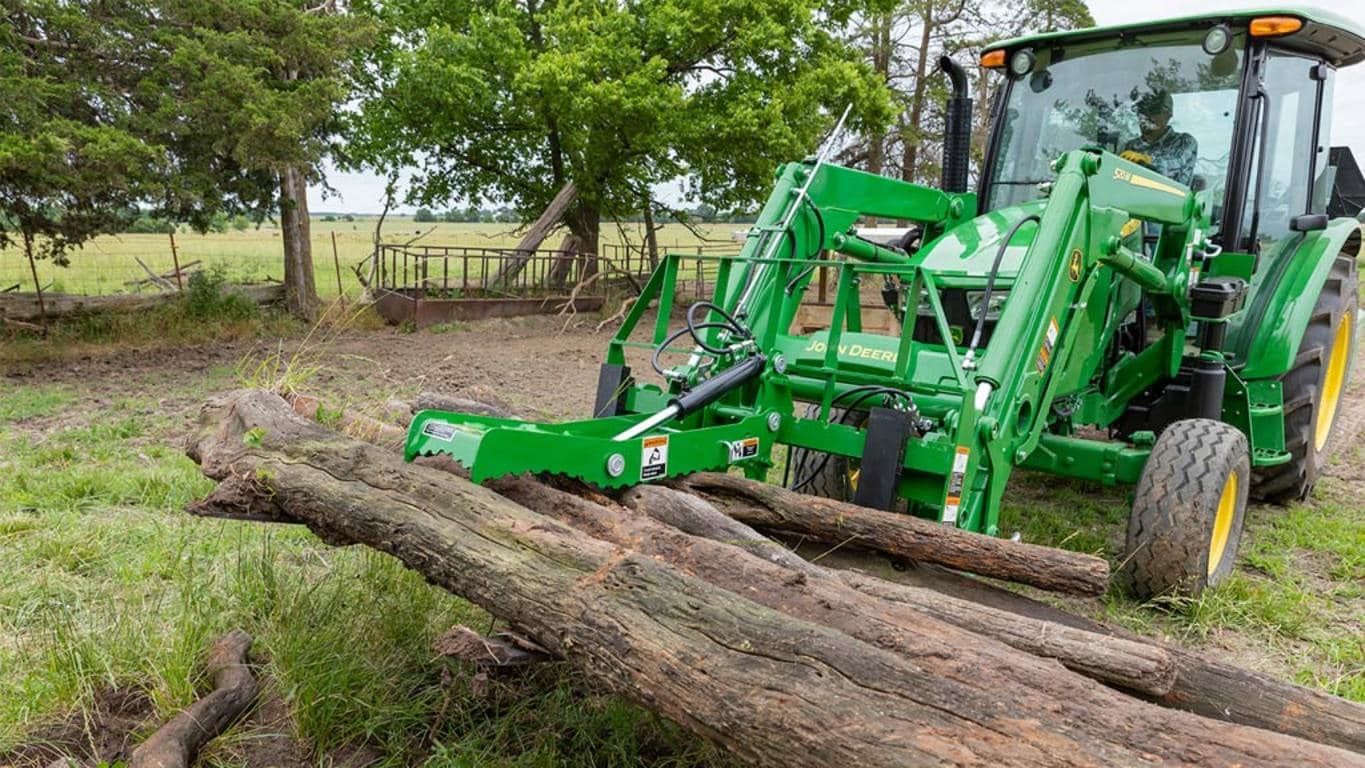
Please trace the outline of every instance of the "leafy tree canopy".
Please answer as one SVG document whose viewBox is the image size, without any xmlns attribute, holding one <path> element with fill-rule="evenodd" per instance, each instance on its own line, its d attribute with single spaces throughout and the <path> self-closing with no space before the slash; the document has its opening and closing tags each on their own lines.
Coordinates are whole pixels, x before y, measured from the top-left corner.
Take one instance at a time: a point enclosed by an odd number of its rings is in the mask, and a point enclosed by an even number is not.
<svg viewBox="0 0 1365 768">
<path fill-rule="evenodd" d="M 456 197 L 476 205 L 486 201 L 513 205 L 525 221 L 535 217 L 566 180 L 578 184 L 578 204 L 567 217 L 571 230 L 594 243 L 599 219 L 639 211 L 654 183 L 681 178 L 692 194 L 724 207 L 752 203 L 765 192 L 777 163 L 806 155 L 846 104 L 854 104 L 854 122 L 880 124 L 891 119 L 886 93 L 856 52 L 830 32 L 846 20 L 848 8 L 823 0 L 391 0 L 366 0 L 354 9 L 378 21 L 384 41 L 367 55 L 361 107 L 351 126 L 350 162 L 383 170 L 417 166 L 409 202 L 431 206 Z"/>
<path fill-rule="evenodd" d="M 248 213 L 259 220 L 278 207 L 279 171 L 286 166 L 313 167 L 330 149 L 337 105 L 346 99 L 353 52 L 370 38 L 370 25 L 331 6 L 288 0 L 4 0 L 5 25 L 0 25 L 0 217 L 0 246 L 10 245 L 15 236 L 37 241 L 38 255 L 64 260 L 69 249 L 94 236 L 124 228 L 141 205 L 152 216 L 207 229 L 225 215 Z"/>
</svg>

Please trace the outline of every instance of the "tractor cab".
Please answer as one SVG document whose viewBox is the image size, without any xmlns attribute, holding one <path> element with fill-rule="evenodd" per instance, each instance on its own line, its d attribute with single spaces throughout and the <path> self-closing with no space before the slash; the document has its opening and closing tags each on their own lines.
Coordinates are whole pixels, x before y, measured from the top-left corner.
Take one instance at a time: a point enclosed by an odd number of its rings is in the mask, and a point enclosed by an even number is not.
<svg viewBox="0 0 1365 768">
<path fill-rule="evenodd" d="M 1317 11 L 1238 11 L 1232 13 L 1118 27 L 1036 35 L 993 45 L 981 55 L 982 66 L 1002 72 L 1005 78 L 994 103 L 991 136 L 978 190 L 983 210 L 990 211 L 1041 198 L 1053 175 L 1050 164 L 1064 151 L 1094 146 L 1136 162 L 1206 197 L 1210 241 L 1231 252 L 1266 253 L 1292 234 L 1326 226 L 1325 216 L 1335 185 L 1356 183 L 1336 176 L 1342 165 L 1359 174 L 1345 147 L 1328 152 L 1335 70 L 1365 60 L 1365 44 L 1351 22 Z"/>
</svg>

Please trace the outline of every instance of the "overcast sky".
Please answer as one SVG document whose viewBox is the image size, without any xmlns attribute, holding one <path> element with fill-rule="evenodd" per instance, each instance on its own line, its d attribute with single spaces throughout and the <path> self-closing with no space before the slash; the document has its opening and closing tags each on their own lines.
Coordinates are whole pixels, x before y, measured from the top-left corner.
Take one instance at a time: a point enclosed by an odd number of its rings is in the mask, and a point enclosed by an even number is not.
<svg viewBox="0 0 1365 768">
<path fill-rule="evenodd" d="M 1090 7 L 1099 25 L 1109 25 L 1246 7 L 1249 3 L 1230 0 L 1090 0 Z M 1332 145 L 1348 145 L 1365 161 L 1365 63 L 1341 71 L 1336 81 L 1332 136 Z M 340 196 L 324 199 L 319 188 L 310 189 L 310 208 L 315 211 L 379 212 L 383 206 L 383 179 L 369 174 L 352 174 L 329 170 L 328 179 Z M 1316 0 L 1313 5 L 1365 23 L 1365 4 L 1358 0 Z"/>
</svg>

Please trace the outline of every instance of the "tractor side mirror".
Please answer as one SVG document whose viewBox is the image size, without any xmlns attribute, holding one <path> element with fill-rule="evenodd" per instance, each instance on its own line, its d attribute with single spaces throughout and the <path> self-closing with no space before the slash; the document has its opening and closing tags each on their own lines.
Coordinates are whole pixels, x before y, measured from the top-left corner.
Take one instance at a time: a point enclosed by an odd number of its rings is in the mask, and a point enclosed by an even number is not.
<svg viewBox="0 0 1365 768">
<path fill-rule="evenodd" d="M 1306 232 L 1323 230 L 1327 228 L 1329 221 L 1328 215 L 1324 213 L 1310 213 L 1293 217 L 1290 222 L 1290 230 L 1296 232 Z"/>
</svg>

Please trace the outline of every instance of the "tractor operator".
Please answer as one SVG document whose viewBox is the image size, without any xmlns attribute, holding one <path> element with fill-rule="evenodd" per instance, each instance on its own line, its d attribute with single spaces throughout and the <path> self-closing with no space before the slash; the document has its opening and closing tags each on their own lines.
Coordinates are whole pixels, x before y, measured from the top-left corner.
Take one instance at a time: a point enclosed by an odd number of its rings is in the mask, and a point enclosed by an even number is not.
<svg viewBox="0 0 1365 768">
<path fill-rule="evenodd" d="M 1148 167 L 1186 186 L 1192 185 L 1198 150 L 1197 140 L 1191 135 L 1171 129 L 1170 124 L 1173 113 L 1173 102 L 1170 93 L 1164 89 L 1153 89 L 1137 99 L 1135 107 L 1139 117 L 1139 136 L 1125 144 L 1120 156 L 1128 160 Z"/>
</svg>

